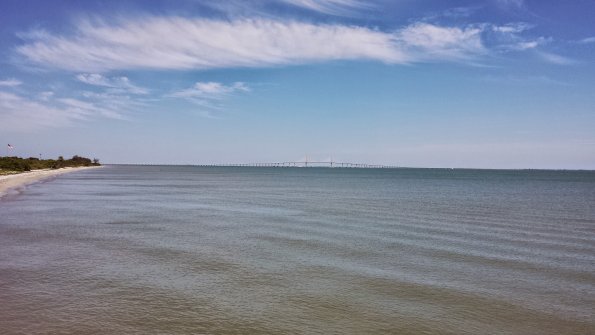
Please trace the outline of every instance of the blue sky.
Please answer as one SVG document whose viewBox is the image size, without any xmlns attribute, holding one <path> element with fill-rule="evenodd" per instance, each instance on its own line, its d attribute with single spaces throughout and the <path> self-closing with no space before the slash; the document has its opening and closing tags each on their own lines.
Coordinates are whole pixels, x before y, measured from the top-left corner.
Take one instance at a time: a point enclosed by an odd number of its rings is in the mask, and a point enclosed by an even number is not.
<svg viewBox="0 0 595 335">
<path fill-rule="evenodd" d="M 7 0 L 0 2 L 0 141 L 14 145 L 13 155 L 46 157 L 87 155 L 108 163 L 166 163 L 181 164 L 269 162 L 310 159 L 428 167 L 532 168 L 595 169 L 595 45 L 594 0 L 518 0 L 425 0 L 362 1 L 354 0 L 156 1 L 43 1 Z"/>
</svg>

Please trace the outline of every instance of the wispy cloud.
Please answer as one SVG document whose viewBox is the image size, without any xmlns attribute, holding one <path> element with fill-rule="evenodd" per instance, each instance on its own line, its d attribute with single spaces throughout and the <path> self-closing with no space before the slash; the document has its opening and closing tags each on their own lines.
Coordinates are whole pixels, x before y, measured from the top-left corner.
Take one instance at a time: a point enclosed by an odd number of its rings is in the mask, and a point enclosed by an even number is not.
<svg viewBox="0 0 595 335">
<path fill-rule="evenodd" d="M 432 12 L 425 16 L 424 21 L 429 22 L 434 22 L 441 19 L 460 19 L 469 17 L 475 13 L 475 12 L 481 8 L 480 6 L 469 6 L 467 7 L 456 7 L 436 12 Z"/>
<path fill-rule="evenodd" d="M 588 37 L 583 39 L 582 39 L 578 41 L 578 43 L 585 44 L 595 43 L 595 37 Z"/>
<path fill-rule="evenodd" d="M 205 116 L 210 117 L 214 117 L 213 111 L 220 111 L 224 110 L 223 102 L 234 94 L 238 93 L 252 91 L 244 82 L 235 82 L 229 85 L 217 82 L 198 82 L 190 88 L 179 91 L 168 95 L 169 98 L 182 98 L 202 108 L 200 112 Z"/>
<path fill-rule="evenodd" d="M 106 93 L 99 93 L 85 92 L 78 97 L 55 97 L 56 93 L 52 91 L 41 92 L 32 97 L 0 91 L 0 131 L 25 132 L 43 128 L 71 126 L 79 122 L 105 118 L 122 120 L 126 118 L 125 114 L 133 111 L 145 105 L 143 103 L 122 95 Z"/>
<path fill-rule="evenodd" d="M 116 119 L 124 119 L 120 112 L 107 108 L 102 107 L 90 102 L 72 98 L 62 98 L 57 100 L 64 105 L 70 110 L 72 110 L 82 115 L 90 115 L 99 116 Z"/>
<path fill-rule="evenodd" d="M 494 0 L 496 4 L 497 4 L 503 7 L 508 8 L 515 9 L 524 8 L 526 4 L 525 5 L 525 0 Z"/>
<path fill-rule="evenodd" d="M 104 76 L 100 74 L 80 74 L 75 77 L 82 82 L 91 85 L 111 88 L 118 89 L 129 93 L 136 94 L 148 94 L 148 90 L 144 88 L 139 87 L 131 83 L 127 77 L 113 77 L 109 78 Z"/>
<path fill-rule="evenodd" d="M 368 9 L 372 7 L 371 3 L 357 0 L 280 0 L 287 3 L 321 13 L 335 15 L 352 15 L 356 10 Z"/>
<path fill-rule="evenodd" d="M 64 126 L 69 125 L 75 120 L 79 120 L 89 116 L 86 112 L 66 107 L 61 108 L 40 103 L 15 94 L 0 91 L 0 130 L 5 131 L 15 131 L 19 132 L 35 130 L 40 128 Z"/>
<path fill-rule="evenodd" d="M 58 100 L 72 108 L 76 108 L 109 118 L 121 119 L 125 119 L 125 114 L 136 111 L 139 107 L 146 107 L 146 103 L 138 95 L 147 95 L 150 90 L 135 85 L 126 77 L 108 77 L 95 73 L 90 74 L 80 74 L 76 76 L 78 80 L 89 85 L 100 87 L 105 89 L 98 92 L 85 91 L 81 93 L 80 99 L 65 98 Z"/>
<path fill-rule="evenodd" d="M 430 60 L 434 59 L 447 60 L 465 59 L 485 53 L 487 51 L 484 47 L 481 38 L 482 27 L 478 26 L 471 26 L 463 28 L 453 27 L 442 27 L 427 23 L 417 23 L 407 27 L 395 34 L 395 38 L 402 46 L 402 48 L 409 57 L 418 60 Z"/>
<path fill-rule="evenodd" d="M 103 108 L 122 112 L 123 113 L 134 111 L 142 107 L 146 107 L 148 101 L 156 101 L 160 100 L 155 98 L 145 99 L 140 99 L 137 97 L 110 91 L 97 93 L 95 92 L 86 91 L 81 93 L 81 97 Z"/>
<path fill-rule="evenodd" d="M 492 75 L 482 77 L 482 80 L 495 83 L 504 84 L 511 85 L 509 84 L 520 85 L 545 85 L 568 86 L 572 86 L 567 82 L 561 81 L 544 75 L 534 76 L 527 76 L 505 75 L 496 76 Z"/>
<path fill-rule="evenodd" d="M 537 47 L 541 44 L 540 41 L 541 40 L 532 40 L 534 41 L 529 41 L 519 42 L 511 46 L 511 49 L 522 50 L 532 49 Z"/>
<path fill-rule="evenodd" d="M 552 42 L 552 39 L 541 36 L 539 37 L 526 37 L 521 34 L 534 28 L 534 26 L 525 22 L 516 22 L 502 25 L 491 25 L 491 29 L 488 30 L 496 43 L 496 49 L 503 51 L 523 51 L 537 48 L 544 45 Z"/>
<path fill-rule="evenodd" d="M 419 61 L 464 59 L 484 53 L 479 26 L 447 27 L 423 23 L 414 24 L 393 32 L 385 32 L 364 27 L 335 24 L 317 24 L 291 21 L 287 22 L 264 19 L 245 19 L 230 21 L 173 17 L 150 17 L 113 25 L 87 21 L 82 22 L 73 36 L 52 35 L 48 33 L 30 34 L 27 43 L 18 47 L 17 52 L 33 63 L 72 71 L 95 72 L 114 70 L 143 68 L 158 69 L 203 69 L 241 67 L 263 67 L 337 60 L 373 60 L 393 64 L 401 64 Z M 105 84 L 105 79 L 87 75 L 83 80 Z"/>
<path fill-rule="evenodd" d="M 546 44 L 551 42 L 551 39 L 550 39 L 543 37 L 539 37 L 539 38 L 531 40 L 520 40 L 513 43 L 507 45 L 503 45 L 502 48 L 510 50 L 515 50 L 520 51 L 538 48 L 538 47 Z"/>
<path fill-rule="evenodd" d="M 52 91 L 44 91 L 39 94 L 39 99 L 43 101 L 47 101 L 53 97 L 55 93 Z"/>
<path fill-rule="evenodd" d="M 557 65 L 573 65 L 577 63 L 577 61 L 573 59 L 567 57 L 552 53 L 548 52 L 540 51 L 537 53 L 540 58 L 549 63 Z"/>
<path fill-rule="evenodd" d="M 510 23 L 502 25 L 496 25 L 492 26 L 492 30 L 496 32 L 502 33 L 513 34 L 517 34 L 525 31 L 532 28 L 534 26 L 524 22 L 517 22 L 515 23 Z"/>
<path fill-rule="evenodd" d="M 545 50 L 544 46 L 553 42 L 553 38 L 544 36 L 528 38 L 521 34 L 533 28 L 535 26 L 522 22 L 512 23 L 502 25 L 492 25 L 490 30 L 496 43 L 494 48 L 504 52 L 527 51 L 531 51 L 533 55 L 537 55 L 542 60 L 548 63 L 558 65 L 571 65 L 579 63 L 574 59 L 550 52 Z"/>
<path fill-rule="evenodd" d="M 16 79 L 10 78 L 11 79 L 1 80 L 0 81 L 0 86 L 11 87 L 13 87 L 18 86 L 22 84 L 22 82 Z"/>
<path fill-rule="evenodd" d="M 225 97 L 234 92 L 246 92 L 250 91 L 249 87 L 245 83 L 241 82 L 236 82 L 230 85 L 226 85 L 218 82 L 197 82 L 193 87 L 180 91 L 171 94 L 170 97 L 179 97 L 184 98 L 197 97 L 209 99 L 221 99 Z"/>
</svg>

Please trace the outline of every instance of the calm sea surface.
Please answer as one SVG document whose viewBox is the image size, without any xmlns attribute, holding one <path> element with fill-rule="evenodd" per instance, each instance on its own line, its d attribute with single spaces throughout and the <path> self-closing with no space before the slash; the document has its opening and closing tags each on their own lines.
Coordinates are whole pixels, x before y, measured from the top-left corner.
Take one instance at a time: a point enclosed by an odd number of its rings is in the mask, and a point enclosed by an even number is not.
<svg viewBox="0 0 595 335">
<path fill-rule="evenodd" d="M 445 170 L 435 169 L 228 168 L 111 166 L 72 173 L 26 187 L 0 199 L 0 334 L 591 334 L 595 334 L 595 172 Z"/>
</svg>

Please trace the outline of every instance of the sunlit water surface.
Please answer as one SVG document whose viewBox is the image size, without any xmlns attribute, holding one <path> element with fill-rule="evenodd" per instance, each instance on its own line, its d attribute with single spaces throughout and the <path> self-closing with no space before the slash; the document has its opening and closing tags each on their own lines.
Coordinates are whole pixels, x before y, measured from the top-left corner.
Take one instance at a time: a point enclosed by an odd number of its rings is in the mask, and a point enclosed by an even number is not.
<svg viewBox="0 0 595 335">
<path fill-rule="evenodd" d="M 15 191 L 0 200 L 0 333 L 8 334 L 401 334 L 595 334 L 595 172 L 399 169 L 239 168 L 109 166 L 99 169 L 71 173 Z"/>
</svg>

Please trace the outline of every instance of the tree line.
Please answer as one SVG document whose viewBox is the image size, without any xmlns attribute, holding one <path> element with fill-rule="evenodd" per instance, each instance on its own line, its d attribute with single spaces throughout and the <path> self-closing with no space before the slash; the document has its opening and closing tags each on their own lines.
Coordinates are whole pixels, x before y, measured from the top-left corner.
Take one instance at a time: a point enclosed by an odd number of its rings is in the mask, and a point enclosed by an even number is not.
<svg viewBox="0 0 595 335">
<path fill-rule="evenodd" d="M 39 169 L 57 169 L 67 167 L 97 166 L 101 165 L 97 158 L 92 159 L 76 155 L 69 159 L 65 159 L 61 156 L 56 159 L 41 159 L 33 157 L 27 158 L 23 158 L 14 156 L 10 157 L 0 157 L 0 170 L 21 172 Z"/>
</svg>

